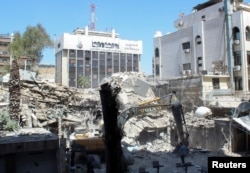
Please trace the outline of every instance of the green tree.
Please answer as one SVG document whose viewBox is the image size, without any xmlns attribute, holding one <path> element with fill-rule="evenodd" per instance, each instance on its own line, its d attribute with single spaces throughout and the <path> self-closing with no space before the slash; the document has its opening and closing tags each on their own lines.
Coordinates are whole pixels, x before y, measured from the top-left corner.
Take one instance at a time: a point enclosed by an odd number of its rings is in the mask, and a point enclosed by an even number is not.
<svg viewBox="0 0 250 173">
<path fill-rule="evenodd" d="M 89 87 L 90 81 L 89 83 L 89 78 L 84 76 L 80 76 L 78 79 L 78 87 L 81 88 L 85 88 Z"/>
<path fill-rule="evenodd" d="M 0 130 L 4 130 L 13 131 L 18 129 L 18 125 L 17 122 L 10 119 L 8 112 L 7 112 L 3 110 L 3 111 L 0 112 Z"/>
<path fill-rule="evenodd" d="M 37 24 L 36 26 L 28 26 L 23 34 L 23 35 L 18 32 L 15 33 L 13 39 L 8 48 L 12 56 L 12 63 L 10 71 L 9 92 L 10 93 L 9 100 L 10 104 L 9 105 L 9 114 L 11 119 L 16 121 L 21 124 L 20 119 L 21 119 L 20 114 L 21 110 L 20 105 L 21 94 L 20 89 L 20 80 L 19 67 L 18 60 L 22 58 L 27 58 L 32 61 L 33 72 L 37 65 L 39 64 L 43 57 L 42 52 L 45 48 L 51 47 L 53 46 L 53 42 L 41 24 Z"/>
<path fill-rule="evenodd" d="M 19 32 L 15 32 L 13 40 L 9 46 L 9 50 L 12 54 L 13 59 L 19 59 L 23 57 L 27 58 L 32 62 L 32 66 L 34 70 L 36 67 L 41 61 L 43 57 L 42 51 L 46 48 L 52 48 L 53 46 L 53 42 L 49 35 L 41 24 L 37 24 L 36 26 L 30 26 L 26 27 L 26 31 L 25 31 L 22 36 Z"/>
</svg>

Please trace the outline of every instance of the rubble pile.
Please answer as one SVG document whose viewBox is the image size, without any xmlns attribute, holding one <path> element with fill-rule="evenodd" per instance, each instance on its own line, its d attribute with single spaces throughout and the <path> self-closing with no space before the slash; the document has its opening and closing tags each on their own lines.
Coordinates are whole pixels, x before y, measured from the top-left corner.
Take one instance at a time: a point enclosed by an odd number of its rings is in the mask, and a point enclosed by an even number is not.
<svg viewBox="0 0 250 173">
<path fill-rule="evenodd" d="M 133 163 L 130 167 L 133 172 L 138 172 L 140 167 L 144 167 L 151 172 L 156 170 L 151 165 L 152 161 L 158 160 L 165 166 L 159 172 L 178 172 L 175 167 L 175 163 L 181 161 L 172 152 L 174 148 L 170 143 L 170 130 L 174 129 L 176 124 L 170 108 L 156 97 L 150 85 L 147 81 L 143 73 L 128 72 L 116 73 L 109 77 L 104 79 L 101 85 L 108 83 L 114 88 L 121 89 L 116 99 L 119 104 L 119 114 L 118 123 L 124 132 L 124 136 L 122 140 L 122 147 L 127 158 L 131 158 Z M 83 129 L 87 130 L 92 126 L 98 111 L 102 110 L 100 100 L 99 88 L 93 89 L 80 89 L 58 85 L 54 83 L 49 83 L 45 81 L 22 81 L 21 86 L 22 109 L 21 116 L 26 119 L 26 127 L 34 128 L 39 127 L 45 128 L 54 133 L 58 133 L 59 128 L 58 124 L 60 119 L 62 126 L 62 130 L 67 135 L 63 136 L 68 139 L 70 135 L 77 130 L 81 131 Z M 195 116 L 193 112 L 185 113 L 187 126 L 200 127 L 214 127 L 214 121 L 203 117 Z M 206 158 L 209 156 L 198 152 L 193 152 L 189 159 L 196 164 L 191 170 L 196 172 L 199 167 L 206 165 Z M 105 172 L 104 167 L 97 169 L 96 172 Z"/>
<path fill-rule="evenodd" d="M 104 79 L 102 83 L 108 83 L 114 88 L 121 88 L 121 90 L 119 93 L 118 97 L 118 101 L 120 104 L 120 112 L 121 112 L 131 107 L 138 105 L 140 102 L 155 98 L 155 95 L 149 84 L 146 80 L 146 78 L 143 73 L 133 72 L 125 72 L 123 73 L 116 73 L 109 77 Z"/>
<path fill-rule="evenodd" d="M 87 107 L 83 104 L 87 103 L 87 106 L 92 107 L 92 106 L 97 104 L 99 100 L 98 93 L 98 91 L 85 89 L 80 89 L 58 85 L 54 83 L 50 83 L 43 81 L 24 81 L 21 83 L 22 95 L 31 101 L 45 103 L 48 105 L 52 105 L 53 106 L 57 104 L 61 104 L 67 106 L 78 106 Z"/>
<path fill-rule="evenodd" d="M 41 127 L 46 128 L 51 127 L 50 130 L 55 129 L 52 131 L 56 132 L 58 126 L 54 127 L 58 121 L 58 117 L 61 117 L 62 123 L 62 128 L 69 126 L 69 127 L 73 126 L 74 127 L 78 125 L 85 124 L 84 120 L 86 116 L 92 115 L 98 109 L 100 109 L 99 96 L 99 92 L 94 90 L 88 89 L 82 89 L 82 90 L 74 88 L 62 86 L 45 82 L 23 82 L 21 91 L 23 99 L 23 105 L 22 111 L 23 115 L 27 118 L 27 126 L 36 127 Z"/>
<path fill-rule="evenodd" d="M 85 117 L 91 117 L 96 111 L 101 109 L 100 106 L 99 92 L 95 89 L 80 89 L 58 85 L 54 83 L 50 83 L 45 81 L 36 81 L 24 80 L 20 83 L 21 93 L 21 114 L 19 111 L 20 119 L 24 122 L 22 126 L 28 128 L 37 128 L 35 127 L 45 128 L 52 131 L 54 133 L 58 134 L 58 117 L 61 117 L 62 123 L 62 128 L 67 127 L 73 127 L 70 133 L 74 130 L 74 127 L 82 124 L 85 125 L 84 121 L 90 118 Z M 2 89 L 2 95 L 8 95 L 8 89 Z M 8 102 L 8 98 L 6 96 L 4 102 Z"/>
<path fill-rule="evenodd" d="M 131 164 L 129 168 L 131 172 L 138 172 L 142 168 L 149 172 L 153 172 L 156 171 L 152 164 L 156 160 L 160 162 L 163 166 L 158 172 L 181 172 L 185 169 L 176 167 L 176 163 L 180 163 L 180 158 L 172 151 L 176 148 L 171 143 L 170 131 L 176 127 L 172 111 L 167 105 L 159 105 L 163 102 L 158 102 L 148 83 L 142 74 L 134 73 L 122 73 L 120 74 L 116 74 L 103 81 L 110 84 L 114 88 L 119 87 L 121 90 L 117 99 L 121 106 L 118 122 L 122 127 L 125 135 L 122 140 L 124 155 L 130 160 Z M 224 155 L 224 153 L 218 153 L 210 152 L 205 149 L 200 148 L 198 149 L 191 149 L 190 155 L 187 157 L 187 161 L 191 162 L 193 166 L 189 168 L 189 171 L 194 172 L 201 170 L 201 168 L 207 165 L 207 157 L 217 155 Z M 196 116 L 193 111 L 185 113 L 186 125 L 187 127 L 200 128 L 211 128 L 215 126 L 214 122 L 215 121 L 206 117 Z M 105 166 L 101 169 L 97 169 L 96 172 L 100 173 L 105 172 Z"/>
</svg>

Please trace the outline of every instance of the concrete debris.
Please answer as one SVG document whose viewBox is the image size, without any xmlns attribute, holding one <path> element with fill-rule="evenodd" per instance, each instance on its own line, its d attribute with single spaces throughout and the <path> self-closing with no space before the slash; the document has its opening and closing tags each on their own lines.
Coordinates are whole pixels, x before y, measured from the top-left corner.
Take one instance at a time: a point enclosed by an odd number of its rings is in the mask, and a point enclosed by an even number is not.
<svg viewBox="0 0 250 173">
<path fill-rule="evenodd" d="M 159 172 L 183 172 L 182 168 L 177 168 L 175 165 L 181 161 L 173 152 L 176 145 L 179 142 L 173 115 L 168 103 L 155 96 L 150 84 L 147 81 L 143 73 L 127 72 L 122 73 L 116 73 L 109 77 L 104 79 L 100 85 L 107 83 L 112 87 L 121 89 L 117 97 L 117 101 L 119 104 L 119 112 L 118 123 L 124 132 L 124 136 L 122 140 L 122 146 L 125 156 L 131 162 L 129 167 L 131 172 L 137 172 L 142 166 L 149 172 L 156 171 L 152 164 L 153 161 L 159 161 L 163 166 Z M 44 81 L 21 81 L 22 112 L 20 114 L 25 120 L 24 127 L 12 135 L 28 135 L 32 133 L 58 134 L 58 122 L 60 116 L 62 127 L 62 136 L 68 140 L 67 147 L 71 146 L 73 140 L 81 139 L 83 144 L 87 138 L 103 137 L 104 133 L 99 88 L 95 89 L 80 89 L 62 86 Z M 195 112 L 185 112 L 185 117 L 186 121 L 184 124 L 190 133 L 190 145 L 191 151 L 187 159 L 195 165 L 189 168 L 189 172 L 196 172 L 203 166 L 207 166 L 207 157 L 217 155 L 227 155 L 228 151 L 227 140 L 222 139 L 230 137 L 217 134 L 224 128 L 218 127 L 218 123 L 213 119 L 208 117 L 214 114 L 208 107 L 198 107 Z M 8 89 L 5 93 L 3 87 L 2 99 L 3 103 L 8 103 Z M 105 173 L 105 166 L 100 164 L 99 168 L 94 170 L 97 173 Z M 224 125 L 228 127 L 227 120 L 218 122 Z M 217 145 L 213 143 L 217 138 L 221 138 Z M 40 129 L 48 129 L 48 131 L 40 131 Z M 2 104 L 1 109 L 8 104 Z M 104 145 L 100 140 L 99 145 Z M 221 150 L 221 146 L 226 146 L 222 149 Z M 8 135 L 2 133 L 0 135 Z"/>
<path fill-rule="evenodd" d="M 120 104 L 120 110 L 121 112 L 125 110 L 130 107 L 138 105 L 141 101 L 145 101 L 156 97 L 150 85 L 146 80 L 146 78 L 143 73 L 131 72 L 127 72 L 123 73 L 116 73 L 109 77 L 110 78 L 105 78 L 101 84 L 108 83 L 114 88 L 121 88 L 121 90 L 118 95 L 118 101 Z"/>
</svg>

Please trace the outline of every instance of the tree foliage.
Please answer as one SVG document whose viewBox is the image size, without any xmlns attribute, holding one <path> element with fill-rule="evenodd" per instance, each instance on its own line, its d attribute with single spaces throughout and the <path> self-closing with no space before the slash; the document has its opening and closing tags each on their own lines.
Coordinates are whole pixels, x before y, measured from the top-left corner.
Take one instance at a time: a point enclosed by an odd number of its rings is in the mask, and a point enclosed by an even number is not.
<svg viewBox="0 0 250 173">
<path fill-rule="evenodd" d="M 1 112 L 0 113 L 0 130 L 4 130 L 11 131 L 17 130 L 19 127 L 18 123 L 17 122 L 10 119 L 10 116 L 9 116 L 7 111 L 3 111 Z"/>
<path fill-rule="evenodd" d="M 42 57 L 42 52 L 45 48 L 54 46 L 52 41 L 46 31 L 42 26 L 43 25 L 39 24 L 35 26 L 28 26 L 22 36 L 19 32 L 15 33 L 12 41 L 9 46 L 9 50 L 12 56 L 12 61 L 10 73 L 9 90 L 10 95 L 9 98 L 9 115 L 11 119 L 19 124 L 21 119 L 20 118 L 21 106 L 20 108 L 21 98 L 21 93 L 19 68 L 18 59 L 22 58 L 26 58 L 30 60 L 32 60 L 32 68 L 35 69 L 40 62 L 43 56 Z"/>
<path fill-rule="evenodd" d="M 53 47 L 53 42 L 49 35 L 41 24 L 37 24 L 36 26 L 30 26 L 26 27 L 26 31 L 22 34 L 18 32 L 14 33 L 14 37 L 12 41 L 9 46 L 9 50 L 12 54 L 12 58 L 16 59 L 23 57 L 26 57 L 33 60 L 34 63 L 40 63 L 43 57 L 42 52 L 45 48 L 49 48 Z"/>
<path fill-rule="evenodd" d="M 78 79 L 78 87 L 81 88 L 85 88 L 89 87 L 90 84 L 89 79 L 88 77 L 80 76 Z"/>
</svg>

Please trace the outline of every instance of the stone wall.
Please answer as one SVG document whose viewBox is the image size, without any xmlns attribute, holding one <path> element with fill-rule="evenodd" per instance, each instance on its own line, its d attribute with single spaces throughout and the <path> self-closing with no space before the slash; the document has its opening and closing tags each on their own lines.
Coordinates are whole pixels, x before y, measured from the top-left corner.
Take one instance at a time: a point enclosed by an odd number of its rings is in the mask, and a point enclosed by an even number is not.
<svg viewBox="0 0 250 173">
<path fill-rule="evenodd" d="M 202 106 L 202 102 L 201 98 L 202 94 L 201 78 L 199 77 L 194 77 L 190 78 L 186 78 L 174 79 L 169 81 L 170 86 L 169 86 L 172 91 L 176 91 L 176 94 L 182 104 L 184 109 L 184 113 L 187 112 L 189 112 L 193 110 L 195 106 L 198 107 L 198 106 Z"/>
</svg>

